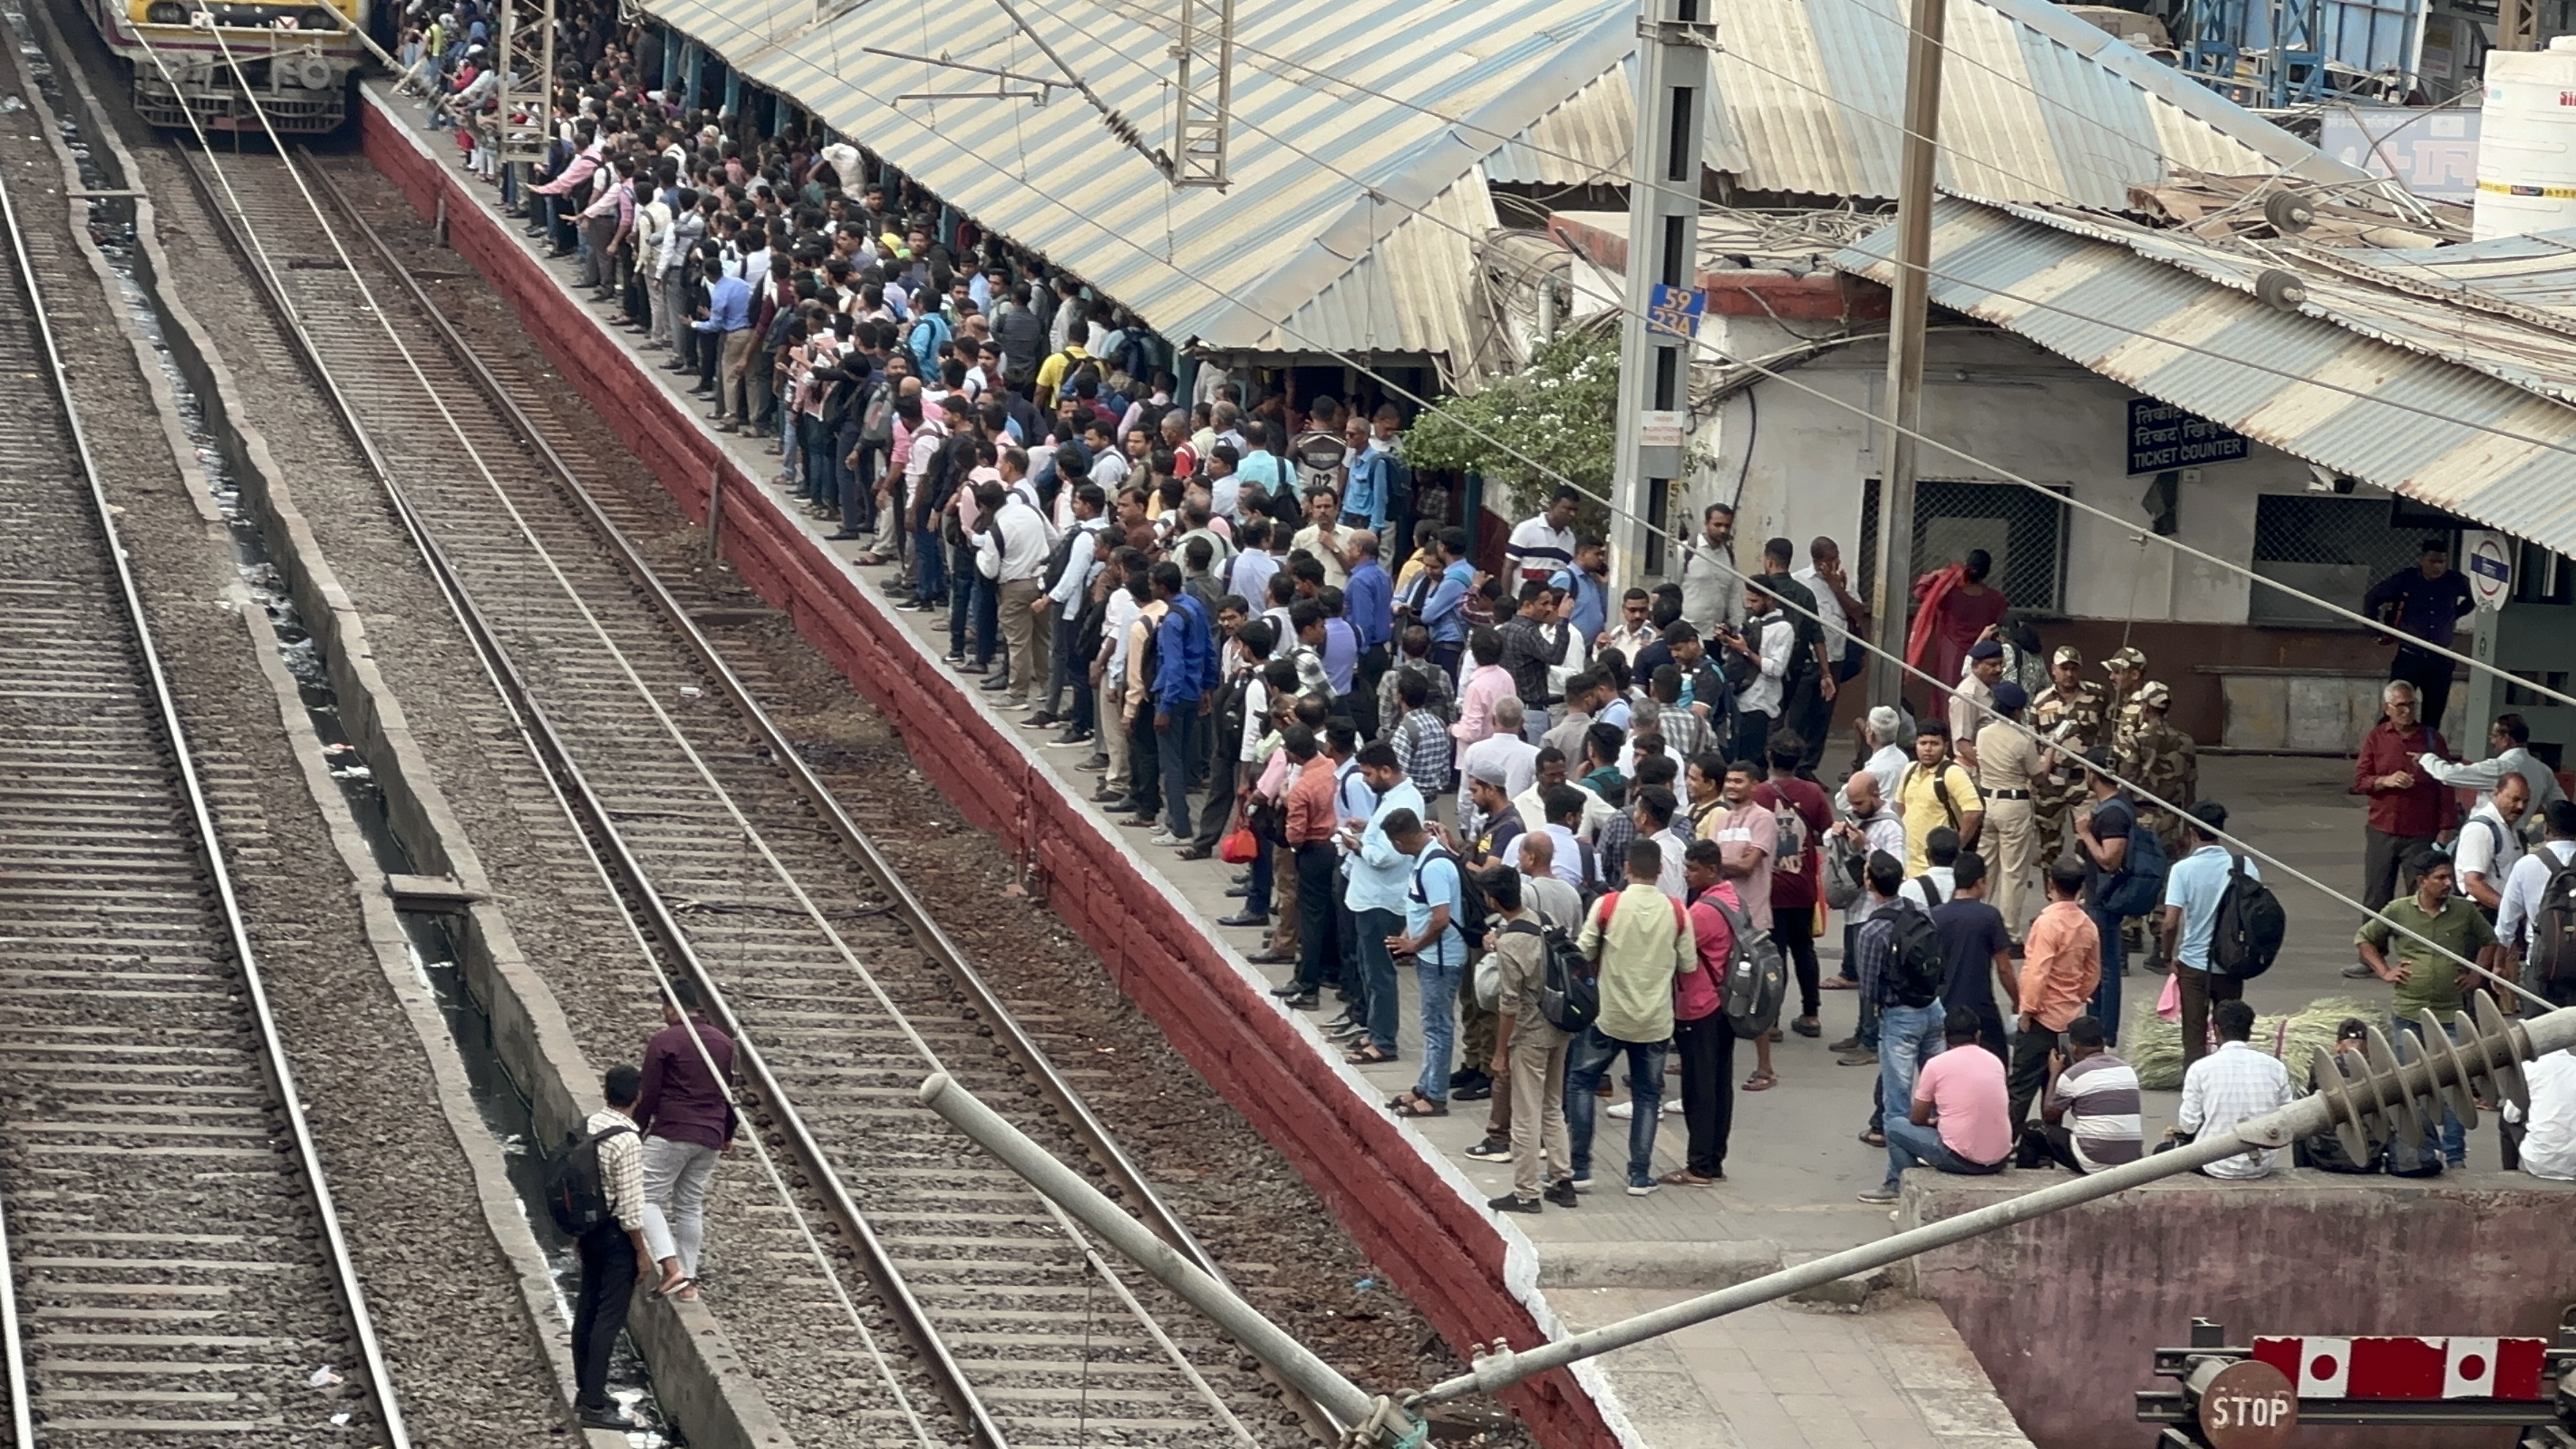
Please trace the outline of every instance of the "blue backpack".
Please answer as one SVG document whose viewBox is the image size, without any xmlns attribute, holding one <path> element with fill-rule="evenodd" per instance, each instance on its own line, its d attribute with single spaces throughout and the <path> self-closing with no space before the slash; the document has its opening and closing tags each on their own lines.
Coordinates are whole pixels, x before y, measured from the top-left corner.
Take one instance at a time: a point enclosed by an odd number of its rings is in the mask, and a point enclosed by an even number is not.
<svg viewBox="0 0 2576 1449">
<path fill-rule="evenodd" d="M 2095 905 L 2103 913 L 2118 917 L 2145 916 L 2155 912 L 2162 902 L 2169 863 L 2160 838 L 2137 819 L 2133 809 L 2133 822 L 2120 869 L 2105 880 Z"/>
</svg>

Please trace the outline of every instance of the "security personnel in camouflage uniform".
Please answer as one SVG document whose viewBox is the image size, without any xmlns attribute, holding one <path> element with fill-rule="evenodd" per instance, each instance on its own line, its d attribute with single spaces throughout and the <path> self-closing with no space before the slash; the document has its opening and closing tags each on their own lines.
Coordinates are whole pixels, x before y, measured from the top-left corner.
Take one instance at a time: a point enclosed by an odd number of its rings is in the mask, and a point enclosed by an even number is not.
<svg viewBox="0 0 2576 1449">
<path fill-rule="evenodd" d="M 2050 686 L 2030 706 L 2029 723 L 2044 745 L 2058 747 L 2060 761 L 2084 754 L 2103 742 L 2109 703 L 2105 687 L 2083 678 L 2083 659 L 2079 650 L 2070 645 L 2057 648 L 2052 657 Z M 2065 829 L 2074 808 L 2091 796 L 2082 768 L 2060 764 L 2044 791 L 2035 791 L 2034 820 L 2039 860 L 2045 865 L 2065 852 Z"/>
<path fill-rule="evenodd" d="M 2137 783 L 2146 792 L 2185 808 L 2196 802 L 2196 746 L 2190 737 L 2168 722 L 2169 690 L 2162 682 L 2147 681 L 2135 691 L 2129 708 L 2137 723 L 2117 748 L 2116 768 L 2123 777 Z M 2184 854 L 2181 822 L 2173 813 L 2139 798 L 2135 805 L 2139 821 L 2155 833 L 2164 844 L 2169 860 L 2180 860 Z"/>
<path fill-rule="evenodd" d="M 2107 696 L 2113 719 L 2109 742 L 2116 760 L 2125 757 L 2129 744 L 2140 722 L 2135 696 L 2143 682 L 2146 660 L 2143 652 L 2132 646 L 2124 646 L 2104 661 L 2103 667 L 2108 677 Z"/>
</svg>

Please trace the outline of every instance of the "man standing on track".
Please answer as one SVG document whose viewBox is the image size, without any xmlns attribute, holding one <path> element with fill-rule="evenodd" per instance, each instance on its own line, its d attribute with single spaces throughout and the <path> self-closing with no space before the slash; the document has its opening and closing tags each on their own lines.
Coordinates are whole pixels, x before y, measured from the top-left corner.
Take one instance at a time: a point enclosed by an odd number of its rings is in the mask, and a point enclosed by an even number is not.
<svg viewBox="0 0 2576 1449">
<path fill-rule="evenodd" d="M 618 1065 L 607 1072 L 602 1085 L 606 1106 L 590 1114 L 583 1126 L 584 1136 L 597 1138 L 599 1173 L 609 1217 L 574 1241 L 581 1271 L 571 1344 L 576 1374 L 576 1411 L 584 1427 L 624 1430 L 633 1427 L 607 1396 L 606 1383 L 612 1346 L 625 1324 L 640 1261 L 648 1252 L 643 1230 L 645 1201 L 641 1145 L 634 1128 L 641 1089 L 641 1072 L 632 1065 Z"/>
<path fill-rule="evenodd" d="M 641 1215 L 646 1244 L 662 1275 L 656 1293 L 692 1300 L 705 1227 L 705 1207 L 719 1156 L 728 1153 L 739 1124 L 728 1091 L 734 1053 L 733 1040 L 706 1019 L 696 983 L 675 978 L 663 1007 L 665 1026 L 648 1040 L 635 1119 L 643 1127 L 642 1164 L 644 1200 Z"/>
</svg>

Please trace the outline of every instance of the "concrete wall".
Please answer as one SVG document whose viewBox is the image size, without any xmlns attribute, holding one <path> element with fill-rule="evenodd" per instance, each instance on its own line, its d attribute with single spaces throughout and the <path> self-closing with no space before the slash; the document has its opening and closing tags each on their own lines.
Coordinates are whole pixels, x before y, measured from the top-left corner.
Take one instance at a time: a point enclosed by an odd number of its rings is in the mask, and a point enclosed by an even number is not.
<svg viewBox="0 0 2576 1449">
<path fill-rule="evenodd" d="M 2496 1172 L 2454 1174 L 2421 1183 L 2301 1172 L 2281 1180 L 2233 1185 L 2197 1177 L 2165 1182 L 1930 1253 L 1915 1262 L 1915 1292 L 1941 1304 L 2039 1449 L 2088 1449 L 2149 1440 L 2134 1418 L 2133 1390 L 2175 1387 L 2152 1373 L 2152 1349 L 2187 1344 L 2194 1316 L 2222 1322 L 2232 1345 L 2259 1335 L 2551 1335 L 2576 1293 L 2576 1240 L 2565 1230 L 2576 1187 Z M 1970 1179 L 1910 1173 L 1898 1227 L 1941 1220 L 2033 1188 L 2034 1174 Z M 2304 1430 L 2296 1442 L 2319 1449 L 2498 1449 L 2513 1442 L 2510 1431 Z"/>
<path fill-rule="evenodd" d="M 1292 1162 L 1342 1226 L 1455 1346 L 1506 1338 L 1516 1348 L 1546 1341 L 1539 1311 L 1506 1285 L 1513 1241 L 1412 1138 L 1261 989 L 1260 979 L 1098 818 L 1040 774 L 1021 743 L 932 660 L 853 570 L 798 523 L 539 261 L 370 91 L 362 122 L 365 153 L 426 218 L 446 199 L 451 244 L 508 299 L 553 362 L 692 516 L 706 517 L 711 478 L 723 478 L 722 552 L 750 586 L 781 611 L 898 727 L 922 769 L 973 822 L 1033 866 L 1053 906 L 1201 1075 Z M 1617 1442 L 1603 1411 L 1571 1374 L 1542 1377 L 1506 1396 L 1543 1443 L 1558 1449 Z M 1529 1289 L 1536 1274 L 1522 1245 L 1510 1279 Z"/>
</svg>

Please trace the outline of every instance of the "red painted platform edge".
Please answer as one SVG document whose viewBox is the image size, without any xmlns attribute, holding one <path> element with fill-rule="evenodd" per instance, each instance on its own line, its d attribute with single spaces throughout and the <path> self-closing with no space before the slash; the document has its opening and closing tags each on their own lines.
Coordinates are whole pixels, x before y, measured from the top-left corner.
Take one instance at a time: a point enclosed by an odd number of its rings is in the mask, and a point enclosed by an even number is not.
<svg viewBox="0 0 2576 1449">
<path fill-rule="evenodd" d="M 756 593 L 785 613 L 899 729 L 920 768 L 973 820 L 1037 867 L 1043 881 L 1078 887 L 1050 892 L 1050 902 L 1199 1073 L 1293 1163 L 1352 1236 L 1454 1346 L 1503 1339 L 1520 1348 L 1545 1341 L 1531 1311 L 1504 1286 L 1505 1241 L 1479 1204 L 1467 1202 L 1423 1157 L 1418 1143 L 1330 1064 L 1172 894 L 1091 815 L 1049 782 L 1030 789 L 1035 768 L 1023 744 L 993 722 L 823 544 L 795 522 L 647 372 L 465 185 L 369 93 L 361 114 L 364 153 L 426 219 L 445 201 L 450 244 L 499 290 L 553 363 L 694 519 L 705 520 L 713 478 L 725 488 L 722 551 Z M 1568 1373 L 1558 1371 L 1506 1395 L 1543 1444 L 1559 1449 L 1620 1442 L 1599 1408 Z"/>
</svg>

